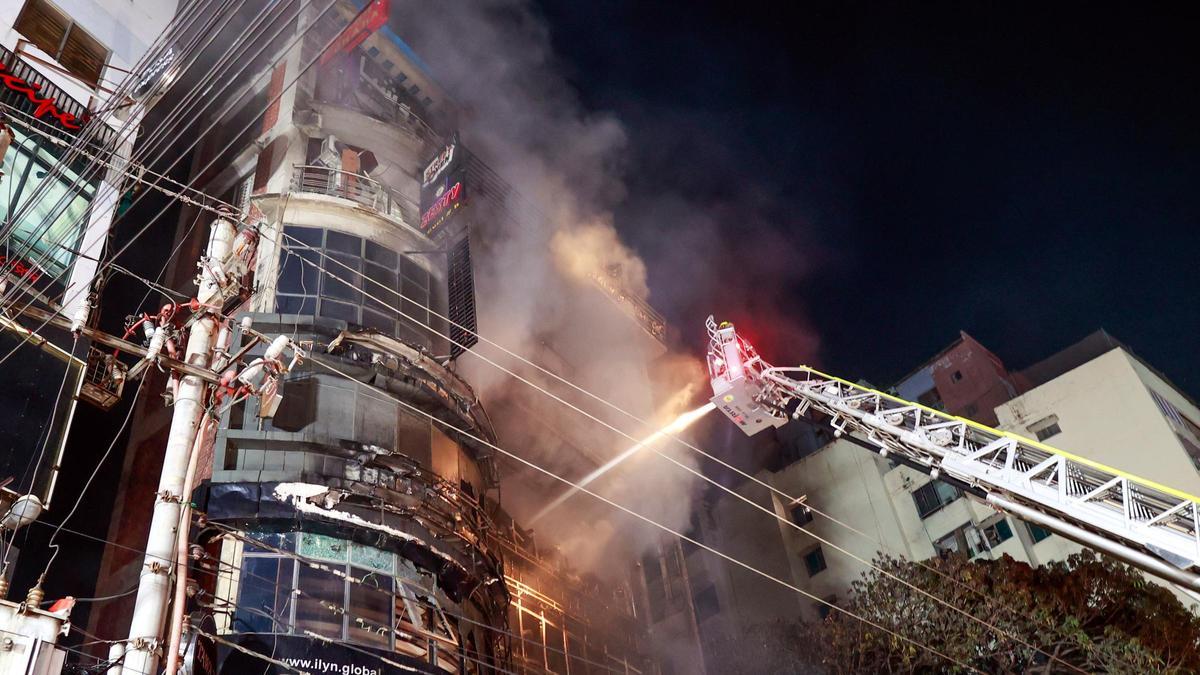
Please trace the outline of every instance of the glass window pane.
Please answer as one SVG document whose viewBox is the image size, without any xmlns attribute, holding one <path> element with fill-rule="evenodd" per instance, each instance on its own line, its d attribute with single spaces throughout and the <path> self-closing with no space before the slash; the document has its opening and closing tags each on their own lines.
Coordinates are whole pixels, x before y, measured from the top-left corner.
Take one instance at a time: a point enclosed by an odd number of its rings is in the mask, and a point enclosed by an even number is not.
<svg viewBox="0 0 1200 675">
<path fill-rule="evenodd" d="M 410 322 L 401 320 L 398 325 L 397 337 L 403 341 L 413 345 L 421 345 L 429 347 L 430 341 L 423 329 L 416 327 Z"/>
<path fill-rule="evenodd" d="M 60 167 L 60 173 L 55 176 L 54 169 L 59 157 L 37 143 L 37 139 L 13 127 L 14 138 L 4 162 L 4 181 L 0 188 L 0 214 L 10 219 L 20 216 L 12 227 L 9 241 L 11 254 L 29 261 L 37 260 L 39 268 L 60 279 L 70 267 L 75 257 L 71 250 L 76 248 L 84 228 L 84 217 L 94 191 L 92 184 L 76 180 L 79 174 L 68 166 Z"/>
<path fill-rule="evenodd" d="M 357 273 L 359 269 L 359 259 L 339 254 L 330 254 L 330 259 L 324 261 L 327 274 L 322 275 L 322 288 L 321 295 L 357 303 L 361 303 L 361 295 L 356 289 L 360 287 L 361 281 Z"/>
<path fill-rule="evenodd" d="M 302 532 L 299 536 L 298 552 L 302 557 L 328 561 L 341 562 L 347 562 L 350 543 L 344 540 L 310 532 Z"/>
<path fill-rule="evenodd" d="M 362 584 L 350 584 L 349 611 L 349 640 L 387 649 L 391 643 L 391 611 L 393 603 L 391 578 L 383 574 L 359 568 L 351 568 L 351 574 L 355 577 L 362 579 Z"/>
<path fill-rule="evenodd" d="M 369 280 L 364 280 L 362 284 L 366 303 L 370 306 L 386 311 L 389 305 L 399 304 L 395 289 L 397 288 L 398 276 L 395 271 L 368 263 L 365 267 L 365 275 Z M 366 297 L 368 294 L 374 298 Z"/>
<path fill-rule="evenodd" d="M 316 309 L 316 298 L 312 296 L 298 296 L 278 295 L 276 299 L 277 305 L 277 312 L 284 314 L 294 314 L 311 315 L 315 313 Z"/>
<path fill-rule="evenodd" d="M 396 252 L 379 245 L 372 241 L 368 240 L 365 243 L 365 256 L 367 260 L 384 266 L 389 269 L 396 271 L 398 264 L 398 256 Z"/>
<path fill-rule="evenodd" d="M 283 254 L 278 286 L 278 292 L 316 295 L 319 286 L 320 278 L 320 262 L 319 255 L 314 251 L 284 249 Z"/>
<path fill-rule="evenodd" d="M 423 268 L 413 261 L 407 258 L 401 258 L 402 268 L 402 272 L 406 280 L 410 280 L 419 286 L 424 288 L 428 288 L 428 274 Z"/>
<path fill-rule="evenodd" d="M 265 546 L 259 546 L 248 541 L 244 545 L 244 553 L 250 553 L 258 552 L 267 553 L 273 552 L 271 549 L 282 550 L 292 550 L 292 543 L 293 534 L 289 532 L 281 532 L 251 531 L 246 533 L 247 538 L 261 543 Z"/>
<path fill-rule="evenodd" d="M 391 575 L 394 568 L 394 558 L 392 553 L 369 546 L 351 543 L 351 562 L 373 571 Z M 356 572 L 356 576 L 362 576 Z"/>
<path fill-rule="evenodd" d="M 319 316 L 342 320 L 350 323 L 359 324 L 358 310 L 358 306 L 330 300 L 323 299 L 320 304 Z"/>
<path fill-rule="evenodd" d="M 345 606 L 345 580 L 328 572 L 301 564 L 299 568 L 298 585 L 305 593 L 296 598 L 296 618 L 295 627 L 297 634 L 308 630 L 323 636 L 338 639 L 342 639 L 342 614 L 338 611 Z"/>
<path fill-rule="evenodd" d="M 332 251 L 336 251 L 351 254 L 357 257 L 361 257 L 362 253 L 362 239 L 359 237 L 331 230 L 327 231 L 326 248 Z"/>
<path fill-rule="evenodd" d="M 935 480 L 934 485 L 942 504 L 947 504 L 958 498 L 959 492 L 957 488 L 947 483 Z"/>
<path fill-rule="evenodd" d="M 361 326 L 374 329 L 385 335 L 394 336 L 396 332 L 396 321 L 390 316 L 364 308 Z"/>
<path fill-rule="evenodd" d="M 406 298 L 401 304 L 401 308 L 404 318 L 414 323 L 414 327 L 419 328 L 418 322 L 428 324 L 428 314 L 426 308 Z"/>
<path fill-rule="evenodd" d="M 243 559 L 239 599 L 234 620 L 234 631 L 262 633 L 287 632 L 290 613 L 288 601 L 291 596 L 293 560 L 283 558 L 250 556 Z"/>
<path fill-rule="evenodd" d="M 406 276 L 403 280 L 403 295 L 411 300 L 420 304 L 428 306 L 430 293 L 427 287 L 423 285 L 415 283 Z"/>
<path fill-rule="evenodd" d="M 284 233 L 314 248 L 321 248 L 323 244 L 323 239 L 324 231 L 318 228 L 302 227 L 290 225 L 284 226 Z M 295 244 L 295 242 L 285 238 L 285 242 L 289 245 Z"/>
</svg>

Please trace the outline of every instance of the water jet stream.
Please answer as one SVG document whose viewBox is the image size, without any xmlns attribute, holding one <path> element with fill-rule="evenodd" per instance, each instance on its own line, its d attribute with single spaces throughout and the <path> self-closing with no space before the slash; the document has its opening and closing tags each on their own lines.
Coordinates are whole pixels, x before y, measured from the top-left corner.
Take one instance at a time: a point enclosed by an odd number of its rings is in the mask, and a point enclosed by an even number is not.
<svg viewBox="0 0 1200 675">
<path fill-rule="evenodd" d="M 575 494 L 636 453 L 643 448 L 668 436 L 682 432 L 715 408 L 715 404 L 709 402 L 696 409 L 682 413 L 673 421 L 636 444 L 616 456 L 586 476 L 576 485 L 565 491 L 541 510 L 528 521 L 526 525 L 531 525 L 568 500 Z"/>
</svg>

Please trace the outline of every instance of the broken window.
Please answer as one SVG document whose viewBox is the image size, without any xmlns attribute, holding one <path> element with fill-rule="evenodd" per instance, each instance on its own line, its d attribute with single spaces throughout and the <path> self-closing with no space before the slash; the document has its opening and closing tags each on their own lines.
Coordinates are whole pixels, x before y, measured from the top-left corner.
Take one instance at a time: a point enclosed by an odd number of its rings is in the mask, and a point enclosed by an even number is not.
<svg viewBox="0 0 1200 675">
<path fill-rule="evenodd" d="M 720 610 L 720 606 L 717 593 L 715 586 L 710 584 L 707 588 L 696 594 L 693 599 L 697 622 L 700 623 L 711 617 L 716 615 Z"/>
<path fill-rule="evenodd" d="M 349 617 L 348 636 L 350 640 L 382 648 L 389 648 L 391 644 L 392 624 L 391 610 L 392 606 L 392 578 L 374 571 L 351 567 L 351 575 L 362 580 L 361 584 L 350 583 L 349 588 Z"/>
<path fill-rule="evenodd" d="M 996 522 L 983 528 L 982 532 L 988 548 L 992 548 L 1012 537 L 1013 533 L 1011 527 L 1006 518 L 1002 518 Z"/>
<path fill-rule="evenodd" d="M 940 394 L 935 387 L 926 391 L 918 396 L 917 402 L 926 407 L 938 410 L 944 410 L 944 403 Z"/>
<path fill-rule="evenodd" d="M 814 603 L 814 607 L 818 615 L 821 620 L 828 618 L 837 602 L 837 595 L 836 594 L 823 598 L 823 602 Z"/>
</svg>

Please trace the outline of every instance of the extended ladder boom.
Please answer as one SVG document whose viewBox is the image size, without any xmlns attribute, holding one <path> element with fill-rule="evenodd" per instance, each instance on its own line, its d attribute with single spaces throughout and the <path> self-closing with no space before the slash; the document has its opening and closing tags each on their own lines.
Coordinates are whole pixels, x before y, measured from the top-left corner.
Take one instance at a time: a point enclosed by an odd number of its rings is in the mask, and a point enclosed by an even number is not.
<svg viewBox="0 0 1200 675">
<path fill-rule="evenodd" d="M 1121 559 L 1169 581 L 1200 591 L 1200 514 L 1196 497 L 1029 439 L 964 419 L 837 378 L 807 367 L 775 368 L 766 364 L 727 322 L 718 327 L 710 316 L 707 324 L 710 340 L 708 363 L 716 406 L 748 434 L 785 423 L 789 412 L 797 418 L 813 409 L 828 416 L 837 436 L 849 435 L 876 448 L 882 456 L 895 455 L 927 469 L 932 477 L 950 477 L 977 489 L 994 506 Z"/>
</svg>

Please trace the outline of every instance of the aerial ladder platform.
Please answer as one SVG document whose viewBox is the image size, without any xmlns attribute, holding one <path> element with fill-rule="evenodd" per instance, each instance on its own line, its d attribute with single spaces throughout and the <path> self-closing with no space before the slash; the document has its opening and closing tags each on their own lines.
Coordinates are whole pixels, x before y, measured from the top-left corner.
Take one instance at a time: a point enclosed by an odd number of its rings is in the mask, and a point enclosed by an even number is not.
<svg viewBox="0 0 1200 675">
<path fill-rule="evenodd" d="M 730 323 L 717 324 L 710 316 L 706 324 L 710 341 L 707 362 L 716 407 L 748 435 L 815 413 L 825 416 L 836 437 L 847 438 L 886 457 L 927 472 L 932 478 L 950 480 L 991 506 L 1110 555 L 1195 594 L 1200 592 L 1200 498 L 1048 445 L 919 404 L 803 366 L 775 368 L 764 361 Z"/>
</svg>

